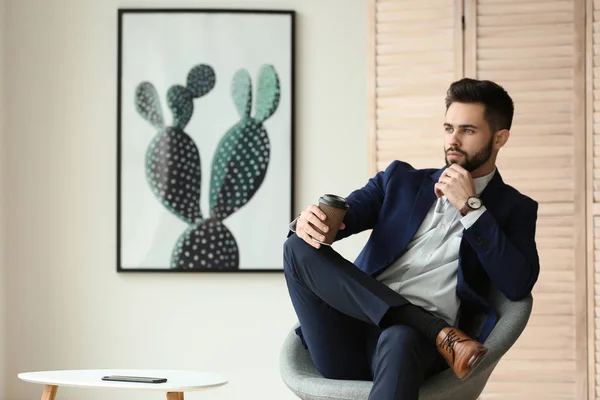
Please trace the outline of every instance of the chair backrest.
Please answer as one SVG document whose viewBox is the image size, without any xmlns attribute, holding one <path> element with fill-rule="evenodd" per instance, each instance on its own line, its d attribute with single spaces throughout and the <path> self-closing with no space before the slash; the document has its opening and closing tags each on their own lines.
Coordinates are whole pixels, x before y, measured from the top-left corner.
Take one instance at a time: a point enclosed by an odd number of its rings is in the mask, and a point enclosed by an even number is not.
<svg viewBox="0 0 600 400">
<path fill-rule="evenodd" d="M 492 289 L 488 296 L 488 302 L 499 312 L 499 320 L 484 344 L 490 349 L 490 358 L 499 358 L 505 354 L 521 335 L 529 320 L 533 305 L 533 296 L 530 294 L 520 301 L 510 301 L 500 292 L 496 289 Z"/>
</svg>

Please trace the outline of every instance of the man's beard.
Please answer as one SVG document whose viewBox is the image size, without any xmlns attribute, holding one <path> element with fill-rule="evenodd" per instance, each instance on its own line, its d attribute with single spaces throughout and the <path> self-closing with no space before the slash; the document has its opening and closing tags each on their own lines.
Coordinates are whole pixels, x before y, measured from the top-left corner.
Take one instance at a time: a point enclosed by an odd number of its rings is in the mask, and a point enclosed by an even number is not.
<svg viewBox="0 0 600 400">
<path fill-rule="evenodd" d="M 493 136 L 487 145 L 483 148 L 471 156 L 470 156 L 465 152 L 457 148 L 453 147 L 448 148 L 445 152 L 445 159 L 447 167 L 454 163 L 458 163 L 458 161 L 449 161 L 447 153 L 451 152 L 456 152 L 462 154 L 464 158 L 464 161 L 459 163 L 459 165 L 469 172 L 471 172 L 478 168 L 487 162 L 490 158 L 492 154 L 493 144 Z"/>
</svg>

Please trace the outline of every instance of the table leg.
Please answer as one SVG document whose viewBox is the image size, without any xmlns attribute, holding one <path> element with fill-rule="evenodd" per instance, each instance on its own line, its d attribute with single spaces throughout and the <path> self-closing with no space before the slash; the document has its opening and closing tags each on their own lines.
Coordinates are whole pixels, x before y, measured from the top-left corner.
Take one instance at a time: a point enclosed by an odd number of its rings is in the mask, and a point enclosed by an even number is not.
<svg viewBox="0 0 600 400">
<path fill-rule="evenodd" d="M 46 385 L 41 400 L 54 400 L 57 392 L 58 386 L 50 385 Z"/>
<path fill-rule="evenodd" d="M 168 392 L 167 395 L 167 400 L 184 400 L 184 393 L 182 392 Z"/>
</svg>

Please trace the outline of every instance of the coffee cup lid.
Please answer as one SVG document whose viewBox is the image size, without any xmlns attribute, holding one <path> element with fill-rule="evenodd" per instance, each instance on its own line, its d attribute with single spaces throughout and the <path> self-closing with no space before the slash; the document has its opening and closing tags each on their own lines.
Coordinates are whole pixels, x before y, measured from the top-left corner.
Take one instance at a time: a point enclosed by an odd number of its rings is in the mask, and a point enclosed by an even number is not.
<svg viewBox="0 0 600 400">
<path fill-rule="evenodd" d="M 345 198 L 332 194 L 326 194 L 319 198 L 319 202 L 338 208 L 343 209 L 348 209 L 349 207 Z"/>
</svg>

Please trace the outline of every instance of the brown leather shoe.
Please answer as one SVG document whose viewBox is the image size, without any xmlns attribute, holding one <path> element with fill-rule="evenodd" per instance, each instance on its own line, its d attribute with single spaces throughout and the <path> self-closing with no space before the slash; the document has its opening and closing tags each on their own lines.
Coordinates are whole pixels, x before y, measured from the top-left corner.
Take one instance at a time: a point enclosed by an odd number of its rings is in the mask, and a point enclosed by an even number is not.
<svg viewBox="0 0 600 400">
<path fill-rule="evenodd" d="M 449 327 L 441 330 L 436 339 L 436 344 L 438 350 L 455 373 L 461 380 L 467 378 L 476 368 L 487 355 L 488 349 L 473 339 L 468 336 L 458 328 L 453 328 Z"/>
</svg>

